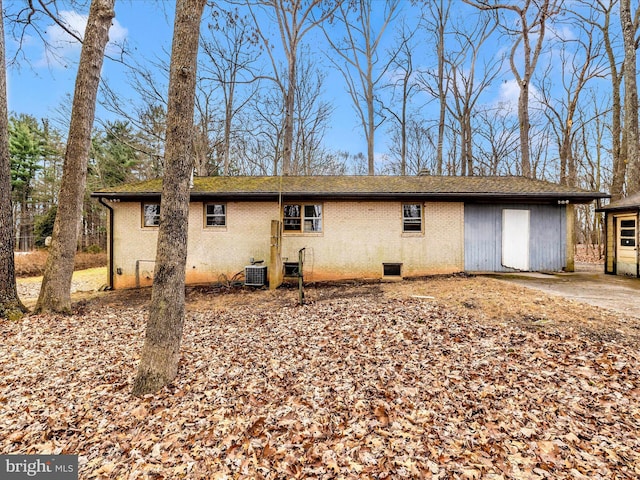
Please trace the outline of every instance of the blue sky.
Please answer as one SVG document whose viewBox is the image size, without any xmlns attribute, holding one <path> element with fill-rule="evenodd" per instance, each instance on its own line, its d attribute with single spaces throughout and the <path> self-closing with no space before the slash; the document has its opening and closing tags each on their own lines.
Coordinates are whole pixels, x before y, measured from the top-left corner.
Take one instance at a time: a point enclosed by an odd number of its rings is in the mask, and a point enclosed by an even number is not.
<svg viewBox="0 0 640 480">
<path fill-rule="evenodd" d="M 76 42 L 70 41 L 68 35 L 56 26 L 47 25 L 46 39 L 57 47 L 56 53 L 46 52 L 41 41 L 34 36 L 29 36 L 23 50 L 30 63 L 21 62 L 8 68 L 8 104 L 10 112 L 31 114 L 39 118 L 59 118 L 59 105 L 67 103 L 73 91 L 81 45 Z M 151 60 L 157 56 L 168 58 L 165 52 L 170 52 L 174 3 L 149 0 L 116 0 L 116 18 L 110 32 L 110 46 L 107 51 L 117 55 L 119 49 L 116 45 L 124 41 L 135 60 Z M 366 152 L 366 144 L 356 124 L 349 124 L 343 120 L 355 118 L 349 99 L 345 96 L 342 79 L 336 71 L 327 82 L 334 85 L 327 93 L 328 100 L 335 103 L 335 119 L 328 133 L 327 142 L 353 152 Z M 122 64 L 106 58 L 101 77 L 126 96 L 132 94 L 126 82 L 126 70 Z M 63 10 L 64 19 L 78 31 L 83 32 L 87 16 Z M 16 44 L 8 37 L 7 42 L 8 59 L 15 50 Z M 97 118 L 106 118 L 111 115 L 98 106 Z"/>
<path fill-rule="evenodd" d="M 22 48 L 30 63 L 11 66 L 8 71 L 8 102 L 10 111 L 17 113 L 27 113 L 37 117 L 54 119 L 61 116 L 57 111 L 61 104 L 66 104 L 73 91 L 80 47 L 77 42 L 69 41 L 68 36 L 57 27 L 48 25 L 45 36 L 49 42 L 58 47 L 56 56 L 45 51 L 41 40 L 34 36 L 28 37 Z M 116 44 L 125 42 L 128 50 L 137 61 L 150 60 L 157 56 L 168 59 L 166 52 L 170 51 L 174 3 L 146 0 L 116 0 L 116 18 L 110 32 L 110 40 Z M 348 151 L 353 154 L 361 152 L 366 154 L 366 144 L 350 99 L 345 92 L 344 82 L 341 74 L 334 69 L 322 54 L 318 52 L 317 61 L 325 67 L 328 74 L 325 87 L 325 96 L 335 109 L 324 143 L 331 149 Z M 117 91 L 128 97 L 132 94 L 126 82 L 126 69 L 122 64 L 106 58 L 101 76 Z M 517 97 L 517 86 L 511 82 L 502 82 L 493 93 L 495 101 L 514 102 Z M 65 21 L 81 33 L 84 29 L 85 16 L 61 9 Z M 385 127 L 377 130 L 376 150 L 385 150 Z M 314 32 L 305 39 L 316 44 L 325 41 L 320 32 Z M 7 58 L 15 51 L 16 45 L 7 33 Z M 110 114 L 98 107 L 97 118 L 108 118 Z M 390 27 L 385 34 L 388 42 L 392 42 L 394 31 Z M 116 54 L 119 49 L 112 46 L 108 49 L 111 54 Z"/>
<path fill-rule="evenodd" d="M 55 53 L 46 51 L 41 40 L 32 35 L 28 37 L 23 47 L 25 55 L 30 61 L 10 66 L 8 70 L 8 100 L 9 110 L 18 113 L 28 113 L 38 117 L 50 117 L 55 115 L 55 111 L 61 103 L 65 103 L 67 96 L 72 94 L 76 77 L 80 46 L 77 42 L 69 40 L 69 36 L 58 27 L 49 22 L 45 25 L 47 41 L 56 46 Z M 125 42 L 134 54 L 148 57 L 162 53 L 162 49 L 170 50 L 172 25 L 169 17 L 173 14 L 171 5 L 153 1 L 127 0 L 116 3 L 116 18 L 110 30 L 110 45 L 107 52 L 117 55 L 118 49 L 114 44 Z M 123 65 L 105 58 L 102 74 L 103 78 L 116 83 L 119 87 L 126 88 Z M 84 32 L 86 16 L 62 10 L 64 20 L 77 31 Z M 7 52 L 8 60 L 17 47 L 12 38 L 7 38 Z"/>
</svg>

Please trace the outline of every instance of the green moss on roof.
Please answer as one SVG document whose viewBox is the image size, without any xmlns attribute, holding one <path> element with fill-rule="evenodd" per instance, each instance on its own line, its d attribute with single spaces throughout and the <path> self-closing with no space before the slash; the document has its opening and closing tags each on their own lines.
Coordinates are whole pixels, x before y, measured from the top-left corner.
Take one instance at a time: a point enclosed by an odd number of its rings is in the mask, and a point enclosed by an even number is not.
<svg viewBox="0 0 640 480">
<path fill-rule="evenodd" d="M 439 176 L 285 176 L 281 177 L 267 176 L 247 176 L 219 177 L 195 177 L 192 195 L 226 195 L 239 196 L 243 195 L 294 194 L 323 195 L 332 196 L 365 195 L 376 196 L 400 194 L 443 195 L 449 194 L 458 195 L 495 195 L 538 196 L 543 195 L 556 196 L 561 195 L 597 198 L 608 195 L 544 181 L 515 176 L 503 177 L 461 177 Z M 94 192 L 93 196 L 125 197 L 157 194 L 161 192 L 162 185 L 159 179 L 107 188 Z"/>
</svg>

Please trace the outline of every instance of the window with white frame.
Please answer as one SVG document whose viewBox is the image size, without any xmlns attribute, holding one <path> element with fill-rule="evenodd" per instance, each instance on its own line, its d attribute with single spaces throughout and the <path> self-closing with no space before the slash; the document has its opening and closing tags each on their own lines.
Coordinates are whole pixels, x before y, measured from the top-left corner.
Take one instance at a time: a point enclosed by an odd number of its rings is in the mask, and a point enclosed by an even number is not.
<svg viewBox="0 0 640 480">
<path fill-rule="evenodd" d="M 159 226 L 160 220 L 160 203 L 143 203 L 142 207 L 143 227 L 155 227 Z"/>
<path fill-rule="evenodd" d="M 226 226 L 226 205 L 222 204 L 207 203 L 205 206 L 205 227 L 222 227 Z"/>
<path fill-rule="evenodd" d="M 293 233 L 297 232 L 304 233 L 318 233 L 322 232 L 322 204 L 285 204 L 283 207 L 283 225 L 285 233 Z"/>
<path fill-rule="evenodd" d="M 422 231 L 422 204 L 417 203 L 417 204 L 402 204 L 403 226 L 403 232 L 411 233 L 420 232 Z"/>
</svg>

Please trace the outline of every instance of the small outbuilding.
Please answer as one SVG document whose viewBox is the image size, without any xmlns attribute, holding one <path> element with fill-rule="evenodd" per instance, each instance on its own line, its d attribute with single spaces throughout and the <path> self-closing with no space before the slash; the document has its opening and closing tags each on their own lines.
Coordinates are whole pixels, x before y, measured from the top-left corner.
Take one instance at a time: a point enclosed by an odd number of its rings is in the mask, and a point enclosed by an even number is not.
<svg viewBox="0 0 640 480">
<path fill-rule="evenodd" d="M 605 273 L 610 274 L 640 277 L 640 252 L 638 246 L 640 242 L 640 231 L 638 227 L 640 219 L 640 192 L 596 210 L 605 213 L 606 244 L 605 255 Z"/>
<path fill-rule="evenodd" d="M 267 282 L 275 289 L 303 251 L 305 281 L 349 279 L 389 279 L 461 272 L 561 271 L 573 269 L 574 205 L 588 203 L 607 194 L 520 177 L 358 176 L 287 176 L 283 177 L 195 177 L 190 195 L 186 282 L 206 283 L 235 278 L 238 273 L 260 273 L 259 281 L 251 280 L 251 285 Z M 108 230 L 109 286 L 116 289 L 152 284 L 160 211 L 161 179 L 150 181 L 107 188 L 93 193 L 108 210 Z"/>
</svg>

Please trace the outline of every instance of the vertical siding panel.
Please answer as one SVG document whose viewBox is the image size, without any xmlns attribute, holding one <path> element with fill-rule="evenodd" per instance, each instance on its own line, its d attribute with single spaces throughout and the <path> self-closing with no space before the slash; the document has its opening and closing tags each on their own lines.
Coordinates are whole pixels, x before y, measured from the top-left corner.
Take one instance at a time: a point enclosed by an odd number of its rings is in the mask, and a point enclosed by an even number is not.
<svg viewBox="0 0 640 480">
<path fill-rule="evenodd" d="M 465 271 L 498 271 L 500 267 L 501 237 L 501 216 L 497 215 L 498 210 L 495 205 L 465 204 Z"/>
<path fill-rule="evenodd" d="M 531 215 L 531 248 L 530 252 L 531 258 L 531 269 L 535 271 L 561 271 L 565 264 L 566 228 L 562 227 L 562 217 L 561 213 L 565 207 L 563 206 L 541 205 L 530 205 Z"/>
<path fill-rule="evenodd" d="M 502 266 L 502 210 L 506 208 L 521 209 L 530 210 L 530 269 L 536 271 L 559 271 L 565 266 L 566 258 L 566 223 L 565 207 L 553 205 L 503 204 L 494 205 L 490 204 L 470 204 L 465 204 L 465 270 L 471 272 L 491 271 L 506 272 L 514 270 Z"/>
</svg>

